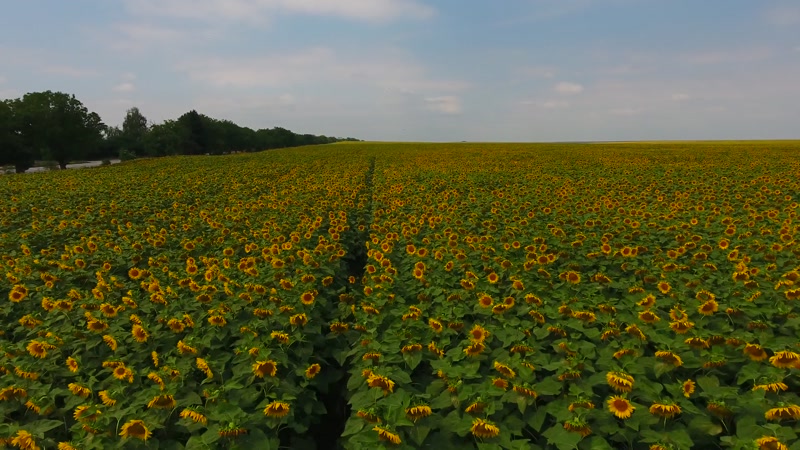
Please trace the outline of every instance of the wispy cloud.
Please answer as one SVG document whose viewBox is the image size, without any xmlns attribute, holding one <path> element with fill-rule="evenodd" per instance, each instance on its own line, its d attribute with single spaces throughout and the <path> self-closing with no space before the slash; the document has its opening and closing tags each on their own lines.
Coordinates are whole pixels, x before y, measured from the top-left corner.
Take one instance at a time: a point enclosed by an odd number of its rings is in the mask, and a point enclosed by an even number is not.
<svg viewBox="0 0 800 450">
<path fill-rule="evenodd" d="M 355 20 L 381 22 L 403 18 L 424 19 L 433 16 L 436 11 L 431 7 L 415 0 L 125 0 L 126 7 L 131 13 L 146 16 L 157 16 L 217 22 L 221 20 L 259 24 L 269 21 L 272 15 L 279 13 L 340 17 Z"/>
<path fill-rule="evenodd" d="M 462 111 L 462 107 L 460 98 L 456 96 L 440 96 L 436 97 L 429 97 L 424 99 L 429 110 L 447 114 L 460 114 Z"/>
<path fill-rule="evenodd" d="M 764 17 L 767 22 L 772 25 L 782 27 L 800 25 L 800 6 L 793 4 L 784 4 L 771 7 L 766 10 L 764 14 Z"/>
<path fill-rule="evenodd" d="M 679 61 L 686 63 L 700 65 L 729 64 L 737 64 L 757 62 L 766 60 L 772 58 L 776 53 L 773 48 L 765 47 L 751 47 L 747 48 L 726 50 L 706 51 L 702 51 L 683 54 L 678 57 Z"/>
<path fill-rule="evenodd" d="M 118 92 L 131 92 L 135 90 L 135 86 L 133 83 L 129 82 L 124 82 L 114 86 L 113 91 Z"/>
<path fill-rule="evenodd" d="M 524 67 L 516 71 L 522 76 L 528 78 L 542 78 L 547 79 L 554 78 L 557 73 L 557 69 L 552 66 L 531 66 L 529 67 Z"/>
<path fill-rule="evenodd" d="M 671 95 L 671 99 L 674 101 L 678 102 L 685 101 L 690 99 L 689 95 L 685 93 L 675 93 Z"/>
<path fill-rule="evenodd" d="M 94 77 L 100 75 L 99 71 L 89 68 L 84 68 L 67 65 L 51 65 L 47 64 L 39 68 L 39 72 L 43 74 L 77 78 L 81 78 Z"/>
<path fill-rule="evenodd" d="M 554 91 L 561 94 L 578 94 L 584 91 L 584 86 L 580 84 L 571 82 L 565 82 L 564 81 L 557 83 L 554 87 Z"/>
<path fill-rule="evenodd" d="M 444 92 L 463 91 L 470 83 L 455 79 L 441 79 L 429 74 L 423 66 L 401 52 L 383 50 L 352 55 L 324 47 L 316 47 L 299 51 L 269 55 L 258 58 L 195 57 L 177 64 L 176 69 L 195 81 L 215 87 L 248 88 L 260 87 L 279 88 L 315 83 L 324 85 L 339 84 L 385 89 L 414 94 L 435 94 L 440 95 Z"/>
<path fill-rule="evenodd" d="M 566 101 L 553 100 L 549 100 L 549 101 L 542 102 L 541 105 L 544 108 L 551 109 L 555 109 L 566 108 L 570 106 L 570 103 Z"/>
</svg>

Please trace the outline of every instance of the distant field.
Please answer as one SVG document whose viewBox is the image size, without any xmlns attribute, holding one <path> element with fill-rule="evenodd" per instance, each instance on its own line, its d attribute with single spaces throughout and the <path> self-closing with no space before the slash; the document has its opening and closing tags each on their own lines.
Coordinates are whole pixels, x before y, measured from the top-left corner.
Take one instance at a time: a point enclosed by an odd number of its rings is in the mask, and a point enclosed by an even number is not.
<svg viewBox="0 0 800 450">
<path fill-rule="evenodd" d="M 136 448 L 193 449 L 345 448 L 612 449 L 800 449 L 800 336 L 800 141 L 693 142 L 552 144 L 505 144 L 345 143 L 225 156 L 148 159 L 105 168 L 0 176 L 0 447 L 78 449 Z"/>
</svg>

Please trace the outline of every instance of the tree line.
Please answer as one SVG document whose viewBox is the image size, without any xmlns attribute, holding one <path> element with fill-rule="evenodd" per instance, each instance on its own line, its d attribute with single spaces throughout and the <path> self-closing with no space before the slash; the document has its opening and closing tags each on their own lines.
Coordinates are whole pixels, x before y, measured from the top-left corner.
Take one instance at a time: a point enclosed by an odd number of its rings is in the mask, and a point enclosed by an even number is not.
<svg viewBox="0 0 800 450">
<path fill-rule="evenodd" d="M 18 173 L 24 172 L 38 161 L 55 161 L 63 170 L 70 161 L 89 159 L 127 159 L 176 155 L 188 155 L 221 154 L 233 152 L 248 152 L 280 148 L 358 140 L 353 138 L 340 138 L 296 133 L 280 127 L 255 130 L 237 125 L 231 121 L 215 119 L 192 110 L 173 120 L 167 120 L 159 124 L 150 123 L 136 106 L 128 110 L 121 127 L 106 126 L 97 113 L 89 111 L 75 96 L 61 92 L 44 91 L 29 93 L 20 98 L 0 101 L 0 165 L 13 165 Z"/>
</svg>

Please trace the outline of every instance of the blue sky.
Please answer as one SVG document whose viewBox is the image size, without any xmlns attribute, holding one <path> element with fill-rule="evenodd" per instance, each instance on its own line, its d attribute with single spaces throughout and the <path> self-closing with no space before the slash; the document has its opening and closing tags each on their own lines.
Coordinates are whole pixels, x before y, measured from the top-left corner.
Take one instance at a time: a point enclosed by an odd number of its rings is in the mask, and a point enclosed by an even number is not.
<svg viewBox="0 0 800 450">
<path fill-rule="evenodd" d="M 101 0 L 7 0 L 0 7 L 0 98 L 14 98 L 31 91 L 55 90 L 73 93 L 109 125 L 119 125 L 127 109 L 136 105 L 153 123 L 174 118 L 190 109 L 255 128 L 282 126 L 297 132 L 387 140 L 556 141 L 603 140 L 800 138 L 800 5 L 799 1 L 741 0 Z"/>
</svg>

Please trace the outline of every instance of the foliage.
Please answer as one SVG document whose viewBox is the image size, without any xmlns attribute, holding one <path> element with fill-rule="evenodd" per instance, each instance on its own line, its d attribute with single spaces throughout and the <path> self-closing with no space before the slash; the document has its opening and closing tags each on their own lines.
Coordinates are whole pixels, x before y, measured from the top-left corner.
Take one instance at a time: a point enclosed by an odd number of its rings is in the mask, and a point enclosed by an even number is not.
<svg viewBox="0 0 800 450">
<path fill-rule="evenodd" d="M 73 171 L 1 178 L 0 189 L 10 194 L 0 201 L 1 316 L 7 321 L 0 339 L 0 440 L 51 447 L 62 441 L 81 449 L 116 447 L 213 448 L 330 448 L 335 440 L 346 449 L 388 448 L 579 449 L 798 448 L 800 350 L 797 311 L 800 249 L 797 245 L 798 142 L 536 145 L 408 144 L 346 144 L 243 155 L 151 159 L 93 170 L 90 178 Z"/>
<path fill-rule="evenodd" d="M 281 127 L 255 130 L 240 126 L 228 120 L 217 120 L 192 110 L 173 120 L 168 120 L 159 124 L 151 124 L 136 106 L 128 110 L 121 127 L 106 127 L 96 113 L 90 112 L 75 96 L 59 92 L 46 91 L 29 93 L 20 99 L 0 101 L 0 165 L 14 165 L 17 172 L 24 172 L 38 160 L 54 160 L 64 169 L 68 161 L 87 158 L 100 159 L 125 155 L 158 157 L 181 154 L 193 155 L 256 151 L 279 148 L 333 143 L 340 141 L 357 141 L 353 138 L 344 139 L 307 134 L 299 135 Z"/>
</svg>

